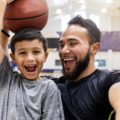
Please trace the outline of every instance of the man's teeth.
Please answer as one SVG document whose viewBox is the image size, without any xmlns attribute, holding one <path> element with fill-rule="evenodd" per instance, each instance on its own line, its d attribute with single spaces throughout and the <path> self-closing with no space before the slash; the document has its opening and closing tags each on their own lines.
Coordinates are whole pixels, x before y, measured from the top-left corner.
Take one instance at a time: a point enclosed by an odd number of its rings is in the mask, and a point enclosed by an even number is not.
<svg viewBox="0 0 120 120">
<path fill-rule="evenodd" d="M 64 61 L 70 61 L 75 59 L 72 58 L 66 58 L 68 59 L 64 59 Z"/>
</svg>

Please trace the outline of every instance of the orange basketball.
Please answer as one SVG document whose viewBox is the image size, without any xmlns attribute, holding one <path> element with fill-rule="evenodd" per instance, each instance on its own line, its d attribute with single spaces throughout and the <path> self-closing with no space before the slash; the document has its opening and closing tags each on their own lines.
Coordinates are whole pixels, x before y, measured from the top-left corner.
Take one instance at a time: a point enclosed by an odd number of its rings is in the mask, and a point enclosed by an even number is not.
<svg viewBox="0 0 120 120">
<path fill-rule="evenodd" d="M 4 25 L 9 29 L 14 32 L 16 32 L 23 28 L 35 28 L 41 30 L 44 28 L 48 20 L 48 6 L 46 0 L 16 0 L 11 3 L 7 5 L 4 17 Z"/>
</svg>

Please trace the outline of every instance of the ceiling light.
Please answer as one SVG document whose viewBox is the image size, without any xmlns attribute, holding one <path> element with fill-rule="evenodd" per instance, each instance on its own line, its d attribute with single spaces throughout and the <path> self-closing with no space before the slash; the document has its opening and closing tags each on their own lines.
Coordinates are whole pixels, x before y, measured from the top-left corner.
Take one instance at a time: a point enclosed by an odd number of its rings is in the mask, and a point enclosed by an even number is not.
<svg viewBox="0 0 120 120">
<path fill-rule="evenodd" d="M 82 4 L 84 5 L 81 5 L 80 9 L 82 10 L 86 10 L 86 5 Z"/>
<path fill-rule="evenodd" d="M 86 4 L 86 1 L 84 0 L 77 0 L 78 3 L 82 4 Z"/>
<path fill-rule="evenodd" d="M 63 5 L 67 3 L 69 1 L 67 0 L 54 0 L 54 4 L 57 5 Z"/>
<path fill-rule="evenodd" d="M 55 13 L 59 15 L 62 14 L 62 10 L 60 9 L 56 9 Z"/>
<path fill-rule="evenodd" d="M 104 13 L 108 12 L 107 11 L 107 8 L 102 8 L 101 12 Z"/>
<path fill-rule="evenodd" d="M 106 0 L 106 4 L 107 2 L 108 4 L 113 2 L 111 1 L 113 0 Z"/>
</svg>

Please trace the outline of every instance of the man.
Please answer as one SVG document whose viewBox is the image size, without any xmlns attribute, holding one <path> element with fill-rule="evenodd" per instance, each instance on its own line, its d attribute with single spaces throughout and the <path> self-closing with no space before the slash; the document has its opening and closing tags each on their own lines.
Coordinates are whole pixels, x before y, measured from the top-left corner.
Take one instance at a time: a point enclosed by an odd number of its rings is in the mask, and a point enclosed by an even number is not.
<svg viewBox="0 0 120 120">
<path fill-rule="evenodd" d="M 95 56 L 99 50 L 100 48 L 100 38 L 101 34 L 100 31 L 95 24 L 95 23 L 88 19 L 85 19 L 79 16 L 75 16 L 72 20 L 69 21 L 68 26 L 64 32 L 63 33 L 59 41 L 59 53 L 63 68 L 63 75 L 65 75 L 58 80 L 55 80 L 58 86 L 61 91 L 64 108 L 65 115 L 65 119 L 68 120 L 108 120 L 109 115 L 113 109 L 115 110 L 116 114 L 116 120 L 120 120 L 119 116 L 120 116 L 119 112 L 120 106 L 120 91 L 120 85 L 116 82 L 120 82 L 120 73 L 118 72 L 114 73 L 116 72 L 103 71 L 95 68 Z M 119 91 L 116 94 L 115 91 Z"/>
</svg>

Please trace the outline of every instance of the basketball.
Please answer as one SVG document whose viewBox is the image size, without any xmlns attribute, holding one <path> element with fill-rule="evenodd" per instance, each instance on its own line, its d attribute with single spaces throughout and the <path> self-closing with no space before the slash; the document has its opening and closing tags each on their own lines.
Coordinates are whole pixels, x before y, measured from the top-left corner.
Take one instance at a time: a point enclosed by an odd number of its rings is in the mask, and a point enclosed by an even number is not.
<svg viewBox="0 0 120 120">
<path fill-rule="evenodd" d="M 6 10 L 5 11 L 3 23 L 5 27 L 6 27 L 10 30 L 15 33 L 21 29 L 26 28 L 35 28 L 41 30 L 44 28 L 47 23 L 48 19 L 48 6 L 46 0 L 16 0 L 6 6 Z"/>
</svg>

